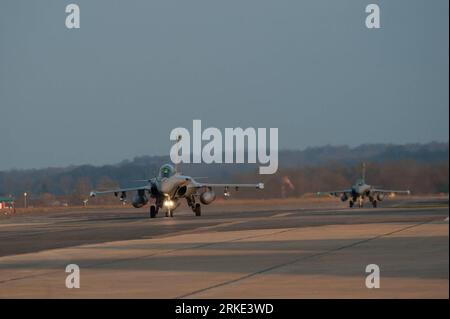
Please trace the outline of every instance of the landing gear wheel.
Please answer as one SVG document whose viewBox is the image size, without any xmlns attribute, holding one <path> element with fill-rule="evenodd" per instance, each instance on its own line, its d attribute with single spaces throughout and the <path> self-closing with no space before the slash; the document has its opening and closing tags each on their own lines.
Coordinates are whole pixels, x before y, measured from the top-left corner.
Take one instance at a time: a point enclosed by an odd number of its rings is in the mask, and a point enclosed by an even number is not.
<svg viewBox="0 0 450 319">
<path fill-rule="evenodd" d="M 376 208 L 377 206 L 377 201 L 375 200 L 372 201 L 373 208 Z"/>
<path fill-rule="evenodd" d="M 201 216 L 201 205 L 197 203 L 195 206 L 194 210 L 195 216 Z"/>
<path fill-rule="evenodd" d="M 165 214 L 166 217 L 173 217 L 173 210 L 167 210 Z"/>
<path fill-rule="evenodd" d="M 150 218 L 155 218 L 157 213 L 157 211 L 155 205 L 151 205 L 150 208 Z"/>
</svg>

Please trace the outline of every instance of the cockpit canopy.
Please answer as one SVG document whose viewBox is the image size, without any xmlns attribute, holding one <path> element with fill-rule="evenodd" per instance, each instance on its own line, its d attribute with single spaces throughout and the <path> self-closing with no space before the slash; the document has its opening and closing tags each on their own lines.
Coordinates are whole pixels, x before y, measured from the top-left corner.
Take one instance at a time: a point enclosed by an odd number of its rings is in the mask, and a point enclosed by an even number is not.
<svg viewBox="0 0 450 319">
<path fill-rule="evenodd" d="M 175 174 L 175 170 L 173 166 L 169 164 L 164 164 L 166 165 L 161 166 L 159 174 L 161 178 L 167 178 Z"/>
<path fill-rule="evenodd" d="M 365 184 L 365 181 L 362 179 L 358 179 L 356 183 L 357 186 L 361 186 Z"/>
</svg>

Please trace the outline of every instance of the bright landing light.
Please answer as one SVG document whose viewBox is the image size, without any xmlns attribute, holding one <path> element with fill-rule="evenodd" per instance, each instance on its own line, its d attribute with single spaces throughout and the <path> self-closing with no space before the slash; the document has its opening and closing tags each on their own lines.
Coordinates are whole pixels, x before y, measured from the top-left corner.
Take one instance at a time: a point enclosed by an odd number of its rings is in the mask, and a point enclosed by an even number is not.
<svg viewBox="0 0 450 319">
<path fill-rule="evenodd" d="M 171 200 L 165 200 L 164 202 L 164 206 L 170 208 L 174 206 L 174 202 Z"/>
</svg>

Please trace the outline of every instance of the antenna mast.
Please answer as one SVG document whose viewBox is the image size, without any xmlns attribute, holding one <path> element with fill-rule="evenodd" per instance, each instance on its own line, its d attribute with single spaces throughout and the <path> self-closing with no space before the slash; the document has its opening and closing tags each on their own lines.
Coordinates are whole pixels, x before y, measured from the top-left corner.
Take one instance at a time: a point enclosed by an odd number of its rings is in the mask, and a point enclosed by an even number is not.
<svg viewBox="0 0 450 319">
<path fill-rule="evenodd" d="M 365 183 L 366 171 L 366 165 L 364 161 L 362 164 L 362 179 Z"/>
</svg>

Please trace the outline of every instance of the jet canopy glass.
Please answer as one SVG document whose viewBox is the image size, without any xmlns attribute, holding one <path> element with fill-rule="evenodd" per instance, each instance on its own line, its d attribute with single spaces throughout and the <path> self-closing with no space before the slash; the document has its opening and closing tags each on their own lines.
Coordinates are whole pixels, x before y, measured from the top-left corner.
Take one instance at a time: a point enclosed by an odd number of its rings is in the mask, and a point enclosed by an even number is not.
<svg viewBox="0 0 450 319">
<path fill-rule="evenodd" d="M 168 164 L 164 164 L 160 169 L 160 177 L 164 177 L 167 178 L 171 176 L 175 173 L 175 171 L 174 167 Z"/>
</svg>

